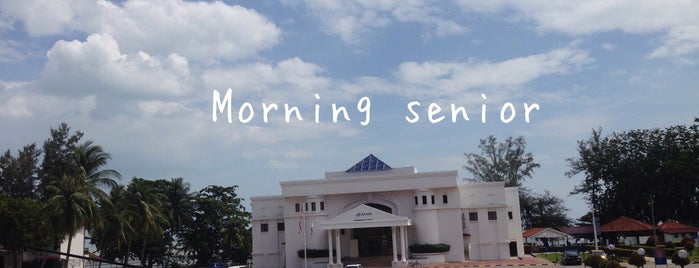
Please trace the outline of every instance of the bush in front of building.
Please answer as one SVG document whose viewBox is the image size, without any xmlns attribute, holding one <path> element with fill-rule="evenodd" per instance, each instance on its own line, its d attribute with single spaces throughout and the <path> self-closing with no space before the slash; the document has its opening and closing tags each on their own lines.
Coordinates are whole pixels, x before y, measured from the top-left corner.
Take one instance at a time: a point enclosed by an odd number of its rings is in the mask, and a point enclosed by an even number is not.
<svg viewBox="0 0 699 268">
<path fill-rule="evenodd" d="M 676 265 L 683 266 L 688 265 L 690 262 L 689 258 L 680 258 L 678 254 L 678 251 L 680 250 L 678 250 L 674 252 L 671 259 L 671 262 Z"/>
<path fill-rule="evenodd" d="M 680 245 L 686 249 L 691 256 L 691 252 L 694 250 L 695 246 L 695 243 L 693 239 L 689 237 L 684 237 L 680 243 Z"/>
<path fill-rule="evenodd" d="M 592 268 L 604 268 L 604 266 L 600 266 L 601 263 L 602 265 L 602 262 L 605 262 L 604 264 L 606 265 L 606 260 L 601 257 L 600 255 L 592 254 L 588 256 L 587 257 L 584 261 L 584 263 L 586 266 L 590 266 Z"/>
<path fill-rule="evenodd" d="M 629 258 L 628 263 L 637 267 L 640 267 L 646 264 L 646 262 L 645 257 L 640 255 L 636 252 L 634 252 L 636 251 L 632 252 Z"/>
<path fill-rule="evenodd" d="M 411 245 L 410 244 L 409 249 L 411 253 L 439 253 L 448 252 L 450 249 L 450 245 L 449 245 L 441 243 L 439 244 L 419 244 Z"/>
<path fill-rule="evenodd" d="M 652 236 L 648 238 L 645 244 L 647 246 L 655 246 L 656 241 L 656 237 L 654 236 Z"/>
<path fill-rule="evenodd" d="M 328 250 L 329 249 L 306 249 L 305 251 L 309 259 L 310 258 L 325 258 L 329 257 Z M 304 258 L 304 249 L 296 251 L 299 257 L 300 258 Z M 335 256 L 335 251 L 333 251 L 333 255 Z"/>
<path fill-rule="evenodd" d="M 600 264 L 600 268 L 623 268 L 620 264 L 619 262 L 612 260 L 603 260 Z M 604 265 L 604 266 L 601 265 L 605 264 Z"/>
</svg>

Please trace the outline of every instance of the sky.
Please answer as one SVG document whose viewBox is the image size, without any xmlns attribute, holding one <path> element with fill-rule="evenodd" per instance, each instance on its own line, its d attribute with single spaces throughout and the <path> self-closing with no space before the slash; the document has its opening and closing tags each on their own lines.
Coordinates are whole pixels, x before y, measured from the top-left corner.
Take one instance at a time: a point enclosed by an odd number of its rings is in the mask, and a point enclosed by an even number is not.
<svg viewBox="0 0 699 268">
<path fill-rule="evenodd" d="M 107 167 L 121 172 L 123 185 L 134 177 L 156 180 L 183 177 L 195 191 L 209 185 L 238 186 L 238 192 L 248 205 L 251 196 L 280 194 L 279 181 L 324 178 L 324 172 L 345 170 L 371 153 L 393 167 L 415 166 L 419 172 L 459 170 L 459 180 L 471 177 L 463 168 L 466 153 L 479 153 L 479 140 L 492 134 L 499 140 L 523 135 L 527 149 L 541 166 L 523 185 L 539 194 L 547 190 L 564 200 L 573 220 L 589 210 L 581 195 L 568 195 L 582 178 L 564 175 L 570 168 L 566 159 L 577 157 L 577 141 L 589 138 L 593 129 L 601 128 L 604 135 L 617 131 L 691 124 L 699 112 L 699 1 L 546 1 L 286 0 L 216 1 L 142 0 L 110 1 L 101 0 L 29 1 L 0 0 L 0 150 L 14 152 L 29 143 L 42 144 L 62 122 L 85 133 L 84 139 L 92 140 L 113 156 Z M 452 117 L 452 106 L 465 110 Z M 293 109 L 287 119 L 286 106 Z"/>
</svg>

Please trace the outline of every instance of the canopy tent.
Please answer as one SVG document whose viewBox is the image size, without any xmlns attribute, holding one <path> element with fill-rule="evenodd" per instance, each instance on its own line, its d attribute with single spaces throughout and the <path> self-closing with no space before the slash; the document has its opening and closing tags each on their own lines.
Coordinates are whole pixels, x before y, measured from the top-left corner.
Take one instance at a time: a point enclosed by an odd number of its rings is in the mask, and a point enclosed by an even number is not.
<svg viewBox="0 0 699 268">
<path fill-rule="evenodd" d="M 545 246 L 549 245 L 553 246 L 566 245 L 571 236 L 567 234 L 552 228 L 547 228 L 537 227 L 529 230 L 523 233 L 525 243 L 540 244 Z"/>
</svg>

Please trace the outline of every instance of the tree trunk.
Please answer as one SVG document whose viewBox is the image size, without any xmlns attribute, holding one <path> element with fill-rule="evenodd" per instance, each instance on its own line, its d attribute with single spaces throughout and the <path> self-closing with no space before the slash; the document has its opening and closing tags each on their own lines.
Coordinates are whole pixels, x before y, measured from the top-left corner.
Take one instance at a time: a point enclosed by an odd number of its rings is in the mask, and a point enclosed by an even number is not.
<svg viewBox="0 0 699 268">
<path fill-rule="evenodd" d="M 72 239 L 73 236 L 69 234 L 68 242 L 67 247 L 67 253 L 65 261 L 65 265 L 64 267 L 68 268 L 70 253 L 71 249 Z"/>
<path fill-rule="evenodd" d="M 145 252 L 146 250 L 146 238 L 144 238 L 143 243 L 142 249 L 141 262 L 141 266 L 144 267 L 146 266 Z"/>
</svg>

